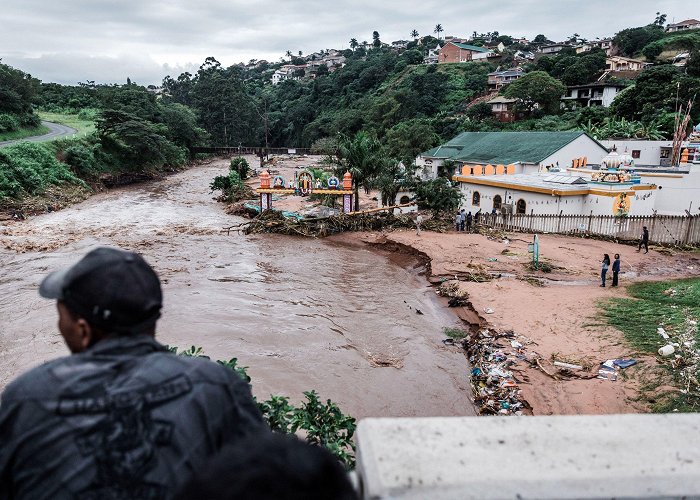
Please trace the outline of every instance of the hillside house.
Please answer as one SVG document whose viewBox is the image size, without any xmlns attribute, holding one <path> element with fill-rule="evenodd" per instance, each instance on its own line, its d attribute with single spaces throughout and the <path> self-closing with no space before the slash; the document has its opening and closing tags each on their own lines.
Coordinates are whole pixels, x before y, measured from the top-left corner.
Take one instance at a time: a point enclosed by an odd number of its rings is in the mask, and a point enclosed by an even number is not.
<svg viewBox="0 0 700 500">
<path fill-rule="evenodd" d="M 438 63 L 439 59 L 440 51 L 441 47 L 439 43 L 434 48 L 428 49 L 427 54 L 424 58 L 424 64 L 434 64 Z"/>
<path fill-rule="evenodd" d="M 598 106 L 609 107 L 612 103 L 615 97 L 624 87 L 624 85 L 610 83 L 601 82 L 592 84 L 573 86 L 567 87 L 567 93 L 562 98 L 562 102 L 567 103 L 576 103 L 582 107 Z"/>
<path fill-rule="evenodd" d="M 620 56 L 612 56 L 606 58 L 606 71 L 641 71 L 646 67 L 651 65 L 647 63 L 640 60 L 628 58 Z"/>
<path fill-rule="evenodd" d="M 613 42 L 610 38 L 600 40 L 596 40 L 588 42 L 592 49 L 600 49 L 606 52 L 606 56 L 611 56 L 615 53 Z"/>
<path fill-rule="evenodd" d="M 540 48 L 540 52 L 543 54 L 548 55 L 556 54 L 565 48 L 569 47 L 569 45 L 564 43 L 553 44 L 545 45 Z"/>
<path fill-rule="evenodd" d="M 448 42 L 440 49 L 438 63 L 456 63 L 469 62 L 473 60 L 487 58 L 491 51 L 487 48 L 455 42 Z"/>
<path fill-rule="evenodd" d="M 396 40 L 398 41 L 393 41 L 390 46 L 394 49 L 406 49 L 409 42 L 410 41 L 404 40 Z"/>
<path fill-rule="evenodd" d="M 291 79 L 295 79 L 295 71 L 299 69 L 305 69 L 306 65 L 302 66 L 290 65 L 283 65 L 273 73 L 272 78 L 272 84 L 276 85 L 280 83 L 285 80 Z"/>
<path fill-rule="evenodd" d="M 688 19 L 677 23 L 669 24 L 666 28 L 666 32 L 673 32 L 689 30 L 696 29 L 700 29 L 700 21 L 693 19 Z"/>
<path fill-rule="evenodd" d="M 499 90 L 506 85 L 514 81 L 523 76 L 523 71 L 518 68 L 514 69 L 510 69 L 501 71 L 496 71 L 488 74 L 488 85 L 490 90 Z"/>
<path fill-rule="evenodd" d="M 497 96 L 487 102 L 491 107 L 492 113 L 495 119 L 501 122 L 505 122 L 507 123 L 515 121 L 522 117 L 516 112 L 515 107 L 517 100 L 504 97 L 505 96 Z"/>
</svg>

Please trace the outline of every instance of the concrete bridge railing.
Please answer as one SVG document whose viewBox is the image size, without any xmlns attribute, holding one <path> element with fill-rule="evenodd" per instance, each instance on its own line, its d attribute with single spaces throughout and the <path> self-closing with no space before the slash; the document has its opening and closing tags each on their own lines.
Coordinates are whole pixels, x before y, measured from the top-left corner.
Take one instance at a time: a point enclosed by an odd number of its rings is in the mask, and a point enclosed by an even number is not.
<svg viewBox="0 0 700 500">
<path fill-rule="evenodd" d="M 409 419 L 365 419 L 360 422 L 357 433 L 358 456 L 357 477 L 362 499 L 511 499 L 696 498 L 700 498 L 700 414 L 668 414 L 664 415 L 619 415 L 597 416 L 423 418 Z"/>
</svg>

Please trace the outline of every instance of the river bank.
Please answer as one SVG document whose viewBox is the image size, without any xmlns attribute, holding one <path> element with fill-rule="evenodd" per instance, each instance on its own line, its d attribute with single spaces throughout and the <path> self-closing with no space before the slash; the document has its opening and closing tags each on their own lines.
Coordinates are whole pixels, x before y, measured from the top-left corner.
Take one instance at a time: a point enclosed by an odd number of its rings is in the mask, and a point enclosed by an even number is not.
<svg viewBox="0 0 700 500">
<path fill-rule="evenodd" d="M 700 263 L 698 254 L 650 250 L 648 254 L 637 253 L 633 247 L 608 242 L 554 235 L 541 235 L 540 240 L 541 257 L 553 270 L 549 273 L 530 271 L 527 266 L 531 257 L 527 251 L 530 235 L 516 234 L 506 238 L 455 232 L 444 234 L 398 230 L 384 233 L 347 233 L 331 237 L 331 240 L 368 244 L 373 247 L 409 247 L 430 261 L 432 283 L 455 283 L 462 292 L 467 294 L 470 307 L 453 309 L 466 325 L 480 325 L 496 332 L 514 332 L 514 345 L 523 344 L 522 348 L 505 348 L 504 354 L 517 363 L 513 366 L 523 398 L 532 406 L 534 415 L 635 413 L 649 411 L 647 404 L 640 400 L 640 379 L 657 365 L 656 357 L 635 351 L 625 340 L 621 332 L 605 325 L 600 315 L 599 302 L 609 298 L 626 296 L 625 286 L 634 282 L 697 276 Z M 623 262 L 619 288 L 599 287 L 599 263 L 604 253 L 620 253 Z M 616 381 L 596 378 L 598 366 L 607 359 L 634 358 L 639 363 L 622 371 Z M 572 377 L 558 375 L 554 361 L 580 365 L 585 369 L 568 372 Z M 495 278 L 478 283 L 475 277 L 491 276 Z M 540 366 L 529 361 L 540 360 Z"/>
</svg>

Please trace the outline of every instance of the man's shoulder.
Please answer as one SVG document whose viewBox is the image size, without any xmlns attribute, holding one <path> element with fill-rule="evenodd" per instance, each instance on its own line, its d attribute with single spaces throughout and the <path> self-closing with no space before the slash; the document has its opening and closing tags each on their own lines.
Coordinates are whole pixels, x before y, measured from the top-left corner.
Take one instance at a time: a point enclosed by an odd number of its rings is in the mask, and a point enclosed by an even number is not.
<svg viewBox="0 0 700 500">
<path fill-rule="evenodd" d="M 243 382 L 242 378 L 234 372 L 221 364 L 204 357 L 188 356 L 179 356 L 169 352 L 159 352 L 152 355 L 157 361 L 166 365 L 169 371 L 185 371 L 189 373 L 198 381 L 212 383 L 227 384 L 233 381 L 239 381 Z"/>
<path fill-rule="evenodd" d="M 7 401 L 13 399 L 22 399 L 35 397 L 54 392 L 56 387 L 55 369 L 71 364 L 73 356 L 68 355 L 48 361 L 20 375 L 7 385 L 2 395 L 2 400 Z"/>
</svg>

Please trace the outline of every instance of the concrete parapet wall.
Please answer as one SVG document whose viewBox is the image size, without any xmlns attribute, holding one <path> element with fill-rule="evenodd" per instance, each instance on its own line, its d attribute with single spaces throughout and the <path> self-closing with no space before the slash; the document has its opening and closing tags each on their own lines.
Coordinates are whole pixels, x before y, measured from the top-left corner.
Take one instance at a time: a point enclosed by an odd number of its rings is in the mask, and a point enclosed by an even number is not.
<svg viewBox="0 0 700 500">
<path fill-rule="evenodd" d="M 667 415 L 615 415 L 601 416 L 420 418 L 412 419 L 365 419 L 360 422 L 357 432 L 358 458 L 357 473 L 363 499 L 466 499 L 527 498 L 550 499 L 575 498 L 584 499 L 623 498 L 700 498 L 700 414 L 671 414 Z"/>
</svg>

